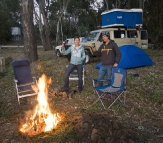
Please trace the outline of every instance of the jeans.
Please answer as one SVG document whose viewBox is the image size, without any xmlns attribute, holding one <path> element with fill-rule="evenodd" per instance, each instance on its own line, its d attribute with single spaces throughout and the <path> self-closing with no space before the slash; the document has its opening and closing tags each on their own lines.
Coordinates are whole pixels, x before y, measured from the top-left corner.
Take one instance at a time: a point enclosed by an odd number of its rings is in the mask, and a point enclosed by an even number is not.
<svg viewBox="0 0 163 143">
<path fill-rule="evenodd" d="M 83 65 L 82 64 L 78 65 L 69 64 L 69 65 L 65 73 L 64 78 L 64 87 L 62 88 L 67 89 L 69 89 L 69 77 L 71 73 L 72 73 L 74 69 L 77 69 L 78 77 L 79 78 L 78 83 L 78 90 L 81 91 L 82 91 L 82 84 L 83 86 L 82 75 Z"/>
<path fill-rule="evenodd" d="M 111 80 L 111 74 L 113 65 L 112 67 L 112 65 L 108 65 L 106 66 L 102 65 L 100 68 L 98 78 L 98 80 L 104 80 L 104 78 L 107 74 L 107 79 L 110 80 Z M 103 82 L 99 82 L 99 85 L 102 86 L 103 84 Z"/>
</svg>

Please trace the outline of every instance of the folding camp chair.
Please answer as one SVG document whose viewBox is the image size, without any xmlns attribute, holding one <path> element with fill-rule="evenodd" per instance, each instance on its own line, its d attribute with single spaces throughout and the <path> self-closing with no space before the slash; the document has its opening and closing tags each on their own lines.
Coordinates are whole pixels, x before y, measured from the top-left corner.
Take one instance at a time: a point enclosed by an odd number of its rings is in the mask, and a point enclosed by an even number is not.
<svg viewBox="0 0 163 143">
<path fill-rule="evenodd" d="M 77 70 L 76 69 L 70 74 L 69 79 L 70 80 L 79 80 Z M 83 87 L 84 85 L 85 73 L 86 73 L 85 66 L 85 59 L 82 64 L 83 64 L 82 77 L 83 83 Z"/>
<path fill-rule="evenodd" d="M 38 95 L 37 94 L 32 88 L 31 85 L 35 85 L 36 83 L 36 78 L 34 77 L 32 77 L 31 73 L 30 64 L 28 60 L 21 60 L 19 61 L 13 61 L 12 64 L 14 72 L 14 75 L 15 79 L 14 79 L 16 91 L 17 92 L 17 96 L 19 104 L 20 104 L 20 100 L 18 99 L 30 96 Z"/>
<path fill-rule="evenodd" d="M 98 98 L 96 101 L 97 103 L 99 100 L 104 108 L 105 110 L 106 108 L 103 101 L 105 96 L 107 95 L 108 96 L 112 99 L 113 99 L 113 102 L 109 105 L 108 109 L 109 108 L 117 101 L 118 101 L 123 105 L 125 105 L 125 100 L 126 94 L 125 89 L 126 91 L 126 70 L 121 68 L 112 68 L 112 74 L 111 81 L 108 85 L 100 86 L 96 86 L 97 84 L 95 83 L 99 82 L 98 80 L 93 79 L 93 85 L 94 89 L 97 94 Z M 124 94 L 124 98 L 122 102 L 121 98 Z M 100 81 L 100 83 L 101 81 L 100 79 Z"/>
</svg>

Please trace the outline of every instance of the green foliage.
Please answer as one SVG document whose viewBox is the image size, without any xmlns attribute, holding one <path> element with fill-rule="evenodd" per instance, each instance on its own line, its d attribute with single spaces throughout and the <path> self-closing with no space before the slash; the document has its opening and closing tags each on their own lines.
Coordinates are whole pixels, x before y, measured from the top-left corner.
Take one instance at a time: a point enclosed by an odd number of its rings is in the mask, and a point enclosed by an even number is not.
<svg viewBox="0 0 163 143">
<path fill-rule="evenodd" d="M 156 1 L 148 0 L 149 1 L 145 1 L 144 18 L 144 24 L 148 30 L 150 38 L 155 42 L 158 43 L 162 43 L 163 34 L 162 30 L 163 31 L 162 23 L 163 21 L 163 11 L 161 1 L 157 0 Z"/>
<path fill-rule="evenodd" d="M 63 2 L 61 1 L 53 1 L 49 9 L 51 14 L 50 19 L 51 30 L 51 34 L 52 38 L 55 38 L 57 30 L 57 25 L 60 15 L 62 18 L 62 27 L 64 39 L 72 37 L 74 37 L 74 35 L 85 36 L 87 32 L 85 31 L 91 31 L 97 29 L 97 26 L 101 25 L 101 10 L 98 11 L 93 8 L 92 5 L 94 2 L 94 0 L 87 0 L 81 1 L 71 0 L 69 4 L 68 5 L 67 9 L 64 9 L 65 12 L 67 12 L 63 14 L 62 7 L 64 5 L 59 5 Z M 59 36 L 61 37 L 61 32 Z M 60 31 L 62 30 L 60 29 L 59 29 Z"/>
<path fill-rule="evenodd" d="M 11 27 L 14 27 L 19 25 L 20 18 L 19 20 L 20 12 L 20 7 L 19 0 L 1 0 L 0 5 L 0 31 L 1 29 L 0 36 L 0 42 L 3 43 L 6 41 L 10 40 L 11 36 L 12 36 L 11 33 Z"/>
</svg>

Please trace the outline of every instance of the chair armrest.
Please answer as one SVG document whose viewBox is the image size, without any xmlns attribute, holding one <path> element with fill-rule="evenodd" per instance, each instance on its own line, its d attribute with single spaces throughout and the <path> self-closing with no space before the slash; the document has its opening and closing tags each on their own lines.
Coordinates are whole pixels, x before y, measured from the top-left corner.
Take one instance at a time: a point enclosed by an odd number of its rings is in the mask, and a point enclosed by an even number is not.
<svg viewBox="0 0 163 143">
<path fill-rule="evenodd" d="M 36 80 L 37 78 L 33 76 L 33 78 L 32 76 L 33 80 Z"/>
<path fill-rule="evenodd" d="M 17 83 L 19 81 L 15 79 L 14 78 L 14 82 Z"/>
<path fill-rule="evenodd" d="M 101 80 L 95 79 L 91 79 L 98 82 L 107 81 L 112 81 L 108 79 Z"/>
<path fill-rule="evenodd" d="M 33 77 L 33 83 L 34 81 L 37 85 L 37 82 L 39 78 L 40 77 L 34 77 L 33 75 L 32 79 Z"/>
<path fill-rule="evenodd" d="M 96 87 L 95 85 L 100 82 L 107 82 L 112 81 L 108 79 L 100 80 L 96 79 L 92 79 L 93 81 L 93 86 Z"/>
<path fill-rule="evenodd" d="M 127 86 L 125 85 L 127 84 L 123 84 L 123 85 L 118 87 L 112 86 L 114 88 L 119 88 Z"/>
</svg>

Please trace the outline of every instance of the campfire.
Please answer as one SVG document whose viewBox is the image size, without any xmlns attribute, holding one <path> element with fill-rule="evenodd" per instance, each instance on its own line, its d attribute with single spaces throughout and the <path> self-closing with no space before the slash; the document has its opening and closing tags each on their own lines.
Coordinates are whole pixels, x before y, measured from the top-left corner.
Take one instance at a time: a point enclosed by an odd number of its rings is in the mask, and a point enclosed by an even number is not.
<svg viewBox="0 0 163 143">
<path fill-rule="evenodd" d="M 42 132 L 47 132 L 51 131 L 56 128 L 57 124 L 61 121 L 61 116 L 57 113 L 52 113 L 52 112 L 49 106 L 48 101 L 48 85 L 51 84 L 51 79 L 47 79 L 47 77 L 43 74 L 39 79 L 37 85 L 33 86 L 32 87 L 35 92 L 38 92 L 37 101 L 38 102 L 32 111 L 27 111 L 25 115 L 24 121 L 21 124 L 19 128 L 19 130 L 20 132 L 29 136 L 33 136 L 41 133 Z"/>
</svg>

